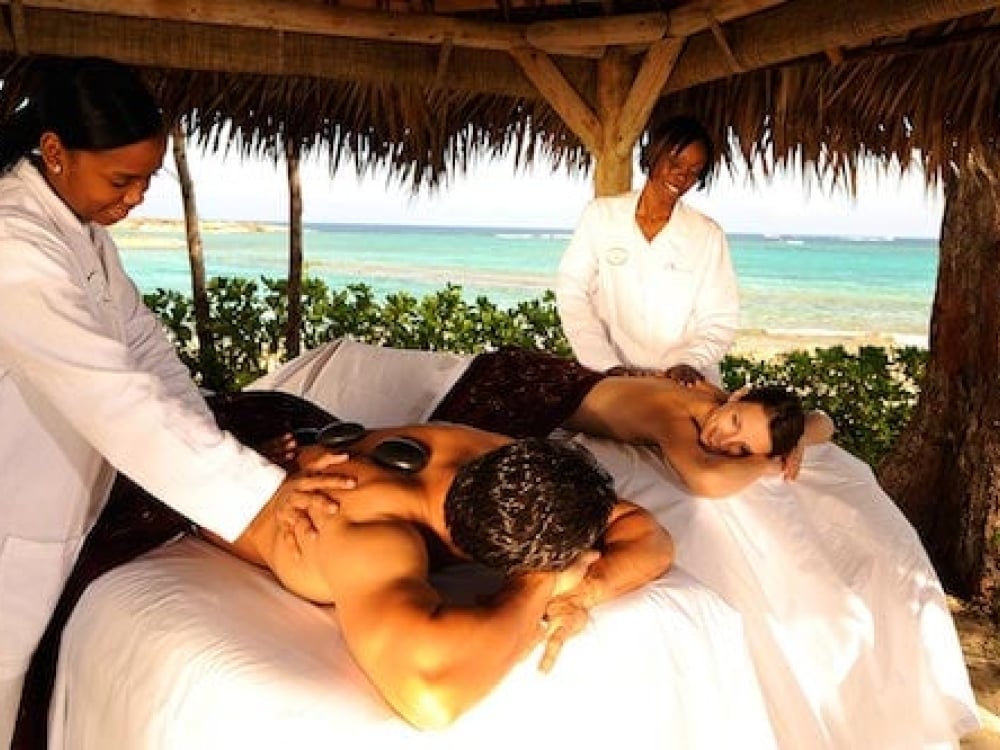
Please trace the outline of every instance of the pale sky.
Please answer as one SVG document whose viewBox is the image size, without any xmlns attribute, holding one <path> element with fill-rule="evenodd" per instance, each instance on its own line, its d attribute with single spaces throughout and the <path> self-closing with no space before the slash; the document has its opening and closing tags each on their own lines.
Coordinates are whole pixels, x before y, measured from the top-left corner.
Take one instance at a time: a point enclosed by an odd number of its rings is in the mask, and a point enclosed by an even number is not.
<svg viewBox="0 0 1000 750">
<path fill-rule="evenodd" d="M 384 175 L 359 180 L 349 167 L 331 179 L 324 162 L 306 161 L 301 165 L 305 222 L 315 222 L 571 229 L 592 193 L 591 178 L 552 174 L 542 166 L 515 174 L 511 162 L 485 162 L 432 194 L 411 195 L 409 190 L 386 182 Z M 940 191 L 927 194 L 920 177 L 864 177 L 857 198 L 848 198 L 842 191 L 832 194 L 788 176 L 754 186 L 722 174 L 709 190 L 689 193 L 689 202 L 718 221 L 728 233 L 848 235 L 871 237 L 901 236 L 938 237 L 943 206 Z M 241 160 L 238 156 L 204 155 L 194 147 L 187 153 L 193 175 L 199 214 L 202 219 L 277 221 L 287 220 L 287 190 L 284 165 Z M 183 214 L 171 151 L 167 152 L 162 173 L 153 181 L 144 204 L 133 213 L 137 216 L 177 219 Z M 641 185 L 641 175 L 636 171 L 636 186 Z"/>
</svg>

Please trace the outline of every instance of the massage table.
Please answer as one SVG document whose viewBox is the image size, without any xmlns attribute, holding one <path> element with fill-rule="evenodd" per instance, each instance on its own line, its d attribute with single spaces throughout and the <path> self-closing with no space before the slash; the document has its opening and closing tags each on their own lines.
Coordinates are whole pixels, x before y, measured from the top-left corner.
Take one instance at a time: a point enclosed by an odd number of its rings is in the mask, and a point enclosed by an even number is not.
<svg viewBox="0 0 1000 750">
<path fill-rule="evenodd" d="M 808 448 L 798 481 L 764 478 L 733 497 L 713 501 L 691 495 L 652 451 L 575 435 L 612 472 L 620 495 L 649 509 L 673 533 L 677 546 L 677 563 L 666 576 L 632 595 L 597 609 L 587 630 L 568 643 L 552 674 L 540 675 L 532 653 L 490 695 L 446 731 L 418 733 L 392 714 L 357 669 L 342 645 L 333 610 L 311 606 L 284 591 L 268 576 L 195 539 L 168 545 L 103 577 L 86 592 L 64 633 L 50 724 L 53 748 L 191 748 L 227 746 L 266 747 L 276 740 L 367 747 L 533 747 L 549 741 L 580 747 L 766 748 L 789 750 L 904 750 L 957 747 L 957 737 L 978 727 L 975 702 L 943 590 L 914 531 L 880 488 L 868 466 L 833 444 Z M 385 350 L 345 340 L 309 352 L 253 387 L 294 393 L 340 417 L 378 427 L 425 420 L 468 365 L 468 358 L 446 354 Z"/>
</svg>

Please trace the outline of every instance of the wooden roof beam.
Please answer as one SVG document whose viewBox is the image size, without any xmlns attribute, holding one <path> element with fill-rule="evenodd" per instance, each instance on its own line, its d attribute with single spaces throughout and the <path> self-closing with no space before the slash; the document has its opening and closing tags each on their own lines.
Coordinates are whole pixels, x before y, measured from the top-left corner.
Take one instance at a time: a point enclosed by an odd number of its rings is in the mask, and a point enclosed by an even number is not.
<svg viewBox="0 0 1000 750">
<path fill-rule="evenodd" d="M 711 24 L 724 23 L 780 5 L 787 0 L 716 0 L 715 2 L 682 6 L 668 13 L 629 14 L 617 16 L 566 21 L 533 22 L 526 27 L 526 40 L 533 46 L 547 50 L 570 50 L 575 47 L 594 46 L 648 46 L 666 37 L 685 38 L 710 28 Z"/>
<path fill-rule="evenodd" d="M 23 2 L 22 0 L 11 0 L 10 7 L 10 37 L 14 52 L 19 55 L 27 55 L 29 52 Z"/>
<path fill-rule="evenodd" d="M 101 56 L 142 67 L 273 76 L 297 76 L 374 84 L 435 87 L 441 59 L 440 51 L 430 46 L 322 37 L 317 35 L 283 34 L 278 36 L 261 30 L 163 22 L 118 17 L 49 12 L 26 12 L 27 31 L 33 54 L 70 57 Z M 447 75 L 442 84 L 451 90 L 538 99 L 539 93 L 507 53 L 452 47 L 447 63 Z M 559 66 L 568 83 L 579 91 L 592 94 L 595 76 L 593 62 L 576 58 L 562 58 Z M 13 52 L 13 41 L 5 34 L 0 34 L 0 52 Z"/>
<path fill-rule="evenodd" d="M 548 55 L 539 50 L 525 47 L 511 49 L 510 54 L 520 66 L 526 76 L 567 125 L 580 139 L 586 148 L 593 153 L 601 152 L 603 145 L 603 131 L 601 122 L 594 111 L 570 83 Z"/>
<path fill-rule="evenodd" d="M 527 43 L 539 49 L 566 49 L 583 46 L 619 46 L 635 44 L 650 44 L 660 40 L 666 35 L 670 26 L 670 19 L 667 13 L 649 13 L 581 19 L 570 21 L 553 21 L 537 22 L 527 25 L 525 35 Z"/>
<path fill-rule="evenodd" d="M 623 106 L 620 118 L 615 129 L 613 149 L 620 158 L 630 158 L 635 145 L 645 126 L 673 71 L 687 40 L 679 39 L 665 39 L 651 46 L 647 52 L 631 86 Z"/>
<path fill-rule="evenodd" d="M 726 35 L 733 52 L 745 71 L 760 69 L 820 54 L 837 47 L 850 47 L 879 38 L 905 34 L 917 28 L 997 8 L 997 0 L 954 0 L 944 3 L 939 0 L 886 0 L 875 14 L 870 0 L 798 0 L 792 3 L 727 24 Z M 691 39 L 666 87 L 667 94 L 731 76 L 730 61 L 719 55 L 717 43 L 709 32 Z"/>
<path fill-rule="evenodd" d="M 744 71 L 742 64 L 740 63 L 732 49 L 720 24 L 713 18 L 709 16 L 708 21 L 709 25 L 709 29 L 717 44 L 722 55 L 728 60 L 732 73 L 740 73 Z"/>
<path fill-rule="evenodd" d="M 277 2 L 270 0 L 127 0 L 17 0 L 29 8 L 162 21 L 259 29 L 275 32 L 291 32 L 312 35 L 438 45 L 449 39 L 457 46 L 505 51 L 514 45 L 524 45 L 524 26 L 463 20 L 444 16 L 369 11 L 296 0 Z M 0 0 L 1 5 L 16 0 Z"/>
<path fill-rule="evenodd" d="M 502 51 L 527 45 L 555 54 L 580 54 L 588 57 L 599 56 L 606 46 L 650 44 L 666 36 L 686 37 L 707 28 L 707 14 L 722 23 L 781 4 L 784 0 L 717 0 L 707 5 L 684 6 L 669 13 L 629 14 L 611 17 L 517 24 L 468 20 L 440 15 L 368 11 L 356 8 L 332 6 L 298 0 L 129 0 L 0 0 L 0 5 L 23 4 L 24 8 L 175 22 L 249 28 L 335 37 L 438 45 L 448 39 L 457 47 Z"/>
<path fill-rule="evenodd" d="M 445 83 L 452 52 L 454 47 L 450 40 L 446 40 L 440 48 L 435 73 L 435 87 L 442 87 Z"/>
</svg>

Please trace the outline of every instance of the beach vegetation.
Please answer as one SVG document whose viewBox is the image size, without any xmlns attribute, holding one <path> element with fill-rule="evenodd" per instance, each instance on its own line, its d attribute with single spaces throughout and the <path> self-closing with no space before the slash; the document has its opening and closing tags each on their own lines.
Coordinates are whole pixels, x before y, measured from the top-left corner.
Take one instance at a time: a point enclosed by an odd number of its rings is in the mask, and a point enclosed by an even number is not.
<svg viewBox="0 0 1000 750">
<path fill-rule="evenodd" d="M 821 409 L 830 414 L 837 426 L 836 441 L 844 448 L 874 466 L 878 465 L 909 420 L 917 400 L 927 361 L 927 350 L 914 347 L 896 347 L 861 346 L 855 353 L 840 345 L 811 351 L 794 351 L 765 360 L 731 356 L 722 362 L 724 383 L 731 390 L 745 384 L 779 383 L 787 385 L 797 392 L 806 407 Z"/>
<path fill-rule="evenodd" d="M 397 348 L 445 351 L 472 354 L 505 346 L 518 346 L 570 356 L 571 350 L 562 331 L 553 293 L 503 309 L 483 296 L 467 302 L 459 286 L 451 284 L 420 299 L 404 291 L 379 298 L 367 284 L 352 284 L 334 290 L 319 278 L 303 279 L 301 341 L 307 349 L 341 337 Z M 837 443 L 875 467 L 882 460 L 909 419 L 918 397 L 927 361 L 927 350 L 911 347 L 903 348 L 861 347 L 856 353 L 837 346 L 808 352 L 794 351 L 767 360 L 730 356 L 722 364 L 724 384 L 732 390 L 744 384 L 783 383 L 796 390 L 809 408 L 823 408 L 838 425 Z M 183 359 L 198 383 L 216 390 L 238 390 L 290 358 L 284 347 L 287 316 L 287 284 L 284 280 L 217 277 L 207 283 L 211 314 L 211 333 L 218 346 L 217 356 L 208 362 L 216 370 L 205 372 L 206 361 L 199 357 L 191 299 L 179 292 L 160 289 L 146 296 L 146 303 L 161 318 Z"/>
</svg>

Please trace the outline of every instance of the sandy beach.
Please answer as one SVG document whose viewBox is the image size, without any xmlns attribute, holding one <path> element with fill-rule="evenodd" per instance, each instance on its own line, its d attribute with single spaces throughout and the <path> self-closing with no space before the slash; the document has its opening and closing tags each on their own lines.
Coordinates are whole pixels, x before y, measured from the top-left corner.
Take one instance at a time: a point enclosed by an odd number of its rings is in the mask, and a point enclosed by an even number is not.
<svg viewBox="0 0 1000 750">
<path fill-rule="evenodd" d="M 801 350 L 809 352 L 823 348 L 842 346 L 849 352 L 856 352 L 860 347 L 873 346 L 886 348 L 912 346 L 927 348 L 927 340 L 923 337 L 872 332 L 800 331 L 793 330 L 779 331 L 768 331 L 757 329 L 746 329 L 739 332 L 730 354 L 753 359 L 768 360 L 780 354 Z"/>
</svg>

